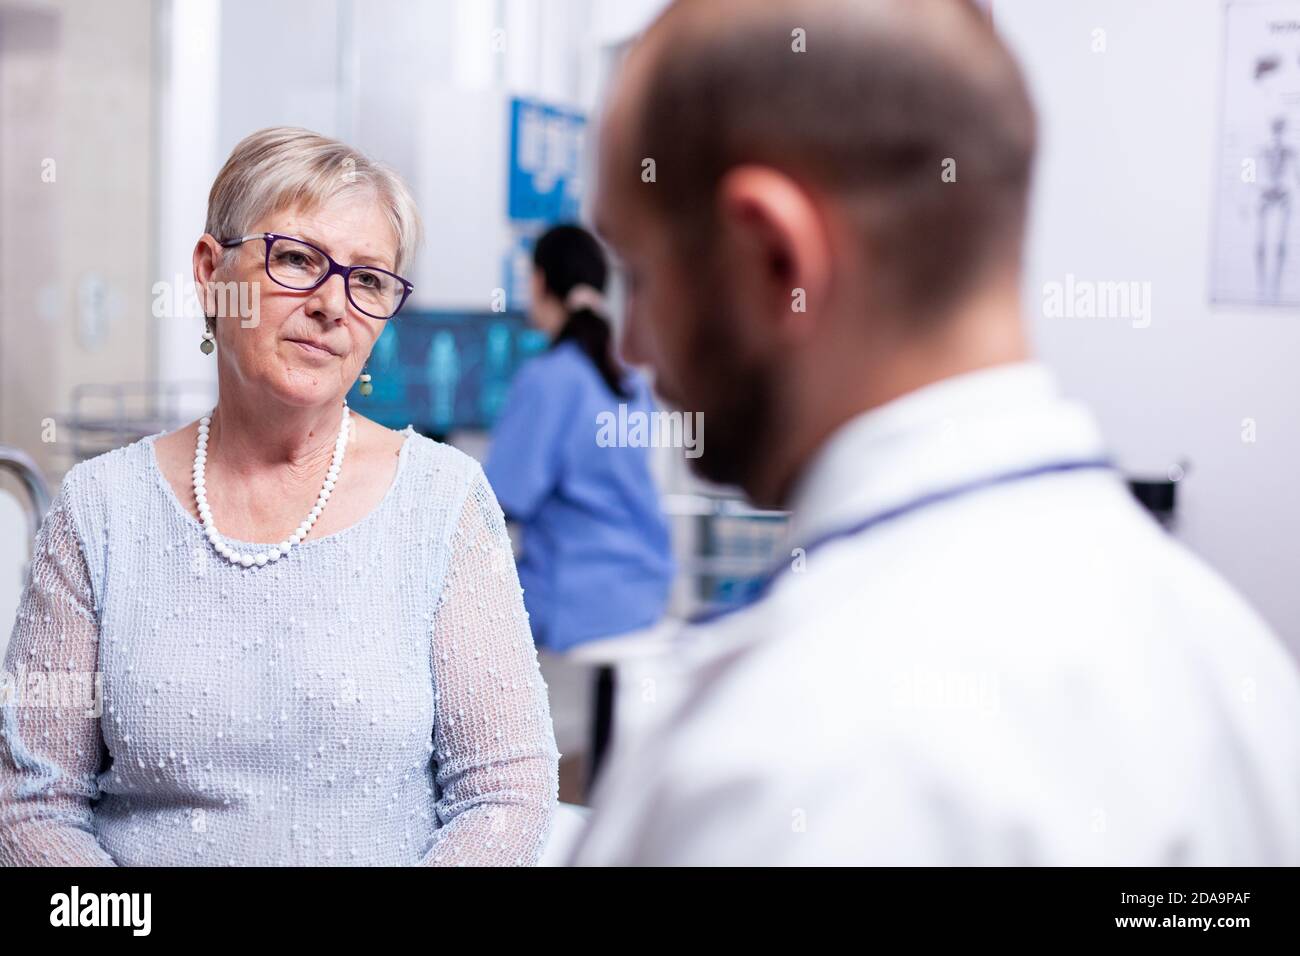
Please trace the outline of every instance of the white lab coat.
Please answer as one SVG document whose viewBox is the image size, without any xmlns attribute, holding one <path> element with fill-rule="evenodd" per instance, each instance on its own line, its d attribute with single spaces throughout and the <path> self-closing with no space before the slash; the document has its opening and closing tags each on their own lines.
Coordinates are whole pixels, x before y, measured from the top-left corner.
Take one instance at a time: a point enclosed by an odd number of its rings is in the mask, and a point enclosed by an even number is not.
<svg viewBox="0 0 1300 956">
<path fill-rule="evenodd" d="M 1091 470 L 1045 475 L 956 497 L 808 553 L 802 570 L 783 574 L 764 600 L 712 624 L 686 630 L 678 663 L 690 677 L 682 698 L 650 733 L 616 746 L 593 796 L 593 816 L 571 862 L 587 864 L 1299 864 L 1300 860 L 1300 681 L 1294 661 L 1269 629 L 1225 582 L 1145 515 L 1115 472 Z M 796 489 L 791 526 L 792 545 L 934 491 L 995 474 L 1107 453 L 1088 411 L 1060 397 L 1047 369 L 1026 362 L 968 374 L 924 388 L 846 423 L 820 451 Z"/>
</svg>

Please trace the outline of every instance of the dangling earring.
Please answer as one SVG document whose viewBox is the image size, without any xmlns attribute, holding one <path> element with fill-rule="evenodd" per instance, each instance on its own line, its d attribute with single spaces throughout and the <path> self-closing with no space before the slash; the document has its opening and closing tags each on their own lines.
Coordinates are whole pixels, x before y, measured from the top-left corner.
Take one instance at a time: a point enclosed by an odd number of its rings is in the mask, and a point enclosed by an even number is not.
<svg viewBox="0 0 1300 956">
<path fill-rule="evenodd" d="M 363 371 L 360 376 L 360 380 L 359 393 L 363 396 L 369 396 L 373 390 L 371 374 L 367 371 L 368 365 L 363 366 Z"/>
<path fill-rule="evenodd" d="M 203 332 L 200 347 L 201 351 L 205 354 L 211 354 L 215 348 L 215 337 L 212 329 L 211 320 L 205 317 L 205 328 Z"/>
</svg>

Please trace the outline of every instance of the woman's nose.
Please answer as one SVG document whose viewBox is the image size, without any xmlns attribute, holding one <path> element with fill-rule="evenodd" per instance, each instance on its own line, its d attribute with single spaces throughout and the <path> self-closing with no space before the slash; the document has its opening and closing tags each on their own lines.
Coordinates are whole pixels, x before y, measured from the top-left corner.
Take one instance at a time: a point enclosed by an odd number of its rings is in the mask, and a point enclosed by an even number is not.
<svg viewBox="0 0 1300 956">
<path fill-rule="evenodd" d="M 348 303 L 344 277 L 340 275 L 331 275 L 319 286 L 311 292 L 305 307 L 309 316 L 325 321 L 342 321 L 346 316 Z"/>
</svg>

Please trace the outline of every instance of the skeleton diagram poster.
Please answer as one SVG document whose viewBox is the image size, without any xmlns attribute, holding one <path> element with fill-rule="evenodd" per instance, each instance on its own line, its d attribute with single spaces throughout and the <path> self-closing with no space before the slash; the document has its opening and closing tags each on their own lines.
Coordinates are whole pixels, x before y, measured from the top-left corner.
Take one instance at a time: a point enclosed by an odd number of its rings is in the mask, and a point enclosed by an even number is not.
<svg viewBox="0 0 1300 956">
<path fill-rule="evenodd" d="M 1300 177 L 1300 0 L 1225 0 L 1225 29 L 1215 227 L 1210 275 L 1210 295 L 1213 303 L 1300 306 Z"/>
</svg>

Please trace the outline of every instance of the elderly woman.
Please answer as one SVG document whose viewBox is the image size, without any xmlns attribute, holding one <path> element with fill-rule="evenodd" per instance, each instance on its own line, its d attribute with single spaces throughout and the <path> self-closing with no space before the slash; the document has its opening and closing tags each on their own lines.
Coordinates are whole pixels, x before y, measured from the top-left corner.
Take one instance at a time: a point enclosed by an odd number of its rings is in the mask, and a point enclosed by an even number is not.
<svg viewBox="0 0 1300 956">
<path fill-rule="evenodd" d="M 0 862 L 12 864 L 229 865 L 381 865 L 532 864 L 538 860 L 555 809 L 558 753 L 501 509 L 476 461 L 411 431 L 393 432 L 351 411 L 344 402 L 379 334 L 404 303 L 419 223 L 410 193 L 396 175 L 345 145 L 298 128 L 261 130 L 237 145 L 211 189 L 206 229 L 192 255 L 209 322 L 200 344 L 217 362 L 219 401 L 208 417 L 79 464 L 68 473 L 39 535 L 4 669 L 21 677 L 0 714 Z M 22 700 L 24 686 L 56 687 L 75 674 L 102 675 L 102 694 L 75 707 L 46 693 Z M 222 301 L 254 305 L 251 310 L 222 309 Z"/>
</svg>

